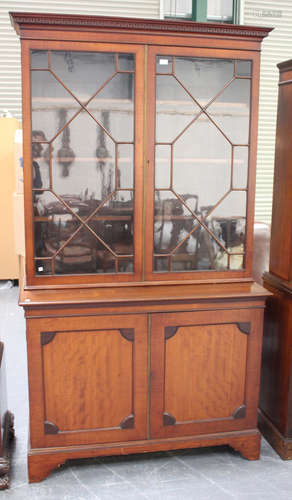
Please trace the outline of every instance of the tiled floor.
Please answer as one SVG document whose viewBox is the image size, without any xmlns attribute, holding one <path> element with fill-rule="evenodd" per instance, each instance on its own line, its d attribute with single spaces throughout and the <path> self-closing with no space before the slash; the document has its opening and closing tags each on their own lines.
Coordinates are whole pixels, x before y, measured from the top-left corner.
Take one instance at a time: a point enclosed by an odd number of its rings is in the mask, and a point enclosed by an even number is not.
<svg viewBox="0 0 292 500">
<path fill-rule="evenodd" d="M 12 463 L 10 490 L 0 492 L 0 496 L 4 499 L 23 500 L 27 499 L 32 500 L 137 500 L 143 499 L 160 500 L 226 500 L 230 499 L 245 500 L 292 500 L 292 461 L 282 461 L 267 443 L 263 441 L 261 459 L 255 462 L 249 462 L 227 447 L 202 449 L 164 453 L 72 461 L 53 473 L 42 483 L 28 485 L 27 481 L 26 464 L 27 429 L 28 416 L 26 362 L 25 328 L 22 310 L 17 306 L 18 288 L 4 289 L 0 289 L 0 337 L 5 342 L 9 409 L 15 414 L 16 440 Z"/>
</svg>

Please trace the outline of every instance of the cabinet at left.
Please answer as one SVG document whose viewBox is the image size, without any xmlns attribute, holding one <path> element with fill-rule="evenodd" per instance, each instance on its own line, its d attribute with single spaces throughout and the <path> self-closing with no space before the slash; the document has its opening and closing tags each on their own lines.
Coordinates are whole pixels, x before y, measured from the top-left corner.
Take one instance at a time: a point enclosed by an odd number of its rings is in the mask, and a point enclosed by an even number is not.
<svg viewBox="0 0 292 500">
<path fill-rule="evenodd" d="M 118 316 L 109 319 L 109 316 L 28 320 L 28 348 L 34 354 L 29 365 L 31 422 L 31 444 L 33 448 L 38 448 L 56 445 L 60 446 L 73 445 L 80 442 L 84 444 L 146 439 L 147 373 L 147 317 L 143 315 Z"/>
</svg>

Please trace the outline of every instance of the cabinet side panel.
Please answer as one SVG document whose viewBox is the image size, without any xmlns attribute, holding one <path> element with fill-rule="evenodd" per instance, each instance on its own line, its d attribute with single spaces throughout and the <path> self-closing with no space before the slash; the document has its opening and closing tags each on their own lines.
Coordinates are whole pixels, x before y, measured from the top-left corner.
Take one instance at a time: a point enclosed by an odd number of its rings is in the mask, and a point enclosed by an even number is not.
<svg viewBox="0 0 292 500">
<path fill-rule="evenodd" d="M 265 280 L 264 284 L 274 295 L 268 299 L 265 315 L 264 324 L 263 351 L 262 360 L 260 407 L 261 409 L 284 436 L 292 436 L 291 428 L 292 426 L 291 411 L 288 410 L 292 405 L 289 401 L 289 384 L 291 387 L 291 357 L 292 339 L 290 334 L 292 325 L 292 300 L 285 293 L 274 287 Z"/>
<path fill-rule="evenodd" d="M 270 272 L 286 280 L 291 280 L 292 274 L 291 252 L 292 232 L 292 176 L 291 161 L 292 157 L 291 150 L 291 130 L 292 108 L 292 86 L 290 82 L 279 86 L 278 115 L 276 141 L 275 162 L 273 204 L 271 235 L 270 264 Z"/>
</svg>

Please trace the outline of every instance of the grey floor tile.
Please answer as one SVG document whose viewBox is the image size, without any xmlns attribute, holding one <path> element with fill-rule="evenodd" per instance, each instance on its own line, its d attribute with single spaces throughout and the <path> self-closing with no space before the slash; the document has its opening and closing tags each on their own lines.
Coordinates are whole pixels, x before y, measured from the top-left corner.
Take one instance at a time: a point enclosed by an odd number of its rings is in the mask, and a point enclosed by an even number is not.
<svg viewBox="0 0 292 500">
<path fill-rule="evenodd" d="M 93 488 L 98 489 L 101 487 L 106 487 L 124 483 L 124 480 L 117 475 L 113 471 L 100 461 L 90 459 L 92 460 L 88 460 L 80 461 L 77 465 L 72 461 L 70 464 L 72 472 L 81 483 L 86 484 L 89 488 Z"/>
</svg>

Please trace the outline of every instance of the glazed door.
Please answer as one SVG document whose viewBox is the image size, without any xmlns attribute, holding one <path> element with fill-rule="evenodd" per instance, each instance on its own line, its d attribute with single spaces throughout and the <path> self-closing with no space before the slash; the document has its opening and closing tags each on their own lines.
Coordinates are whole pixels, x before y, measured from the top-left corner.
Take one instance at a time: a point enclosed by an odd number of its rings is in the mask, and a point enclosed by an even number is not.
<svg viewBox="0 0 292 500">
<path fill-rule="evenodd" d="M 24 129 L 32 148 L 26 149 L 24 158 L 27 189 L 25 195 L 27 206 L 33 208 L 26 211 L 26 224 L 31 236 L 28 240 L 27 257 L 29 283 L 56 283 L 132 281 L 141 279 L 142 189 L 143 164 L 144 48 L 133 45 L 99 44 L 79 44 L 65 42 L 61 45 L 55 42 L 31 43 L 24 56 L 30 66 L 30 81 L 25 80 L 24 91 L 26 108 L 31 101 L 31 112 L 25 113 Z"/>
<path fill-rule="evenodd" d="M 255 388 L 259 386 L 259 363 L 261 343 L 258 338 L 261 324 L 261 313 L 245 310 L 235 310 L 231 311 L 211 311 L 152 315 L 151 328 L 151 438 L 171 437 L 237 430 L 256 427 L 257 403 L 252 395 L 257 393 Z"/>
<path fill-rule="evenodd" d="M 202 49 L 153 47 L 149 53 L 149 90 L 148 127 L 147 226 L 146 275 L 151 280 L 242 277 L 249 273 L 250 261 L 251 227 L 247 227 L 247 221 L 252 214 L 255 148 L 255 144 L 250 139 L 256 137 L 256 104 L 258 80 L 257 70 L 253 62 L 256 56 L 252 53 Z"/>
<path fill-rule="evenodd" d="M 127 316 L 113 316 L 48 319 L 28 321 L 27 337 L 28 341 L 31 426 L 30 433 L 32 447 L 61 446 L 80 444 L 126 441 L 146 438 L 147 414 L 147 320 L 145 315 L 131 315 Z"/>
</svg>

